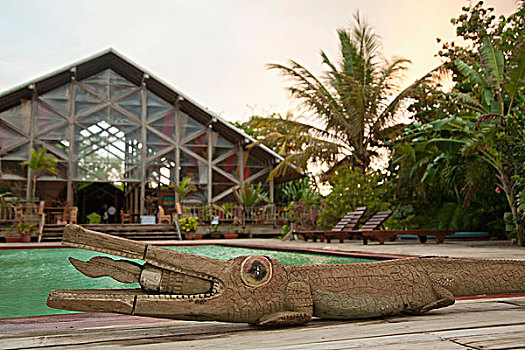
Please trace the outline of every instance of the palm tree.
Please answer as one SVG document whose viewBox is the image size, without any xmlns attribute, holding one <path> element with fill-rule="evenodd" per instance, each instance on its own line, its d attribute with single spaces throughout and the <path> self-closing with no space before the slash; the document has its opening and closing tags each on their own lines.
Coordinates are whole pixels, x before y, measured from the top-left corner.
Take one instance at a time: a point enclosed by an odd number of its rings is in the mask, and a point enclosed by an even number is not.
<svg viewBox="0 0 525 350">
<path fill-rule="evenodd" d="M 40 172 L 45 171 L 53 174 L 57 174 L 56 164 L 57 166 L 57 160 L 52 154 L 47 154 L 47 150 L 45 148 L 41 148 L 37 151 L 31 148 L 31 155 L 30 160 L 22 163 L 23 167 L 28 166 L 32 171 L 32 186 L 31 197 L 34 197 L 36 193 L 36 184 L 37 176 Z"/>
<path fill-rule="evenodd" d="M 298 62 L 291 60 L 288 66 L 279 64 L 269 64 L 267 68 L 279 70 L 283 76 L 289 78 L 292 83 L 288 90 L 294 98 L 298 100 L 303 108 L 303 118 L 311 119 L 316 125 L 303 122 L 296 118 L 257 118 L 252 121 L 253 126 L 277 131 L 268 133 L 261 141 L 271 147 L 287 149 L 290 153 L 286 155 L 285 159 L 270 176 L 284 175 L 291 163 L 302 170 L 312 161 L 327 165 L 333 169 L 345 163 L 364 172 L 369 166 L 373 157 L 378 156 L 378 149 L 384 145 L 384 141 L 398 134 L 405 125 L 396 122 L 396 118 L 403 101 L 423 79 L 399 93 L 399 80 L 410 63 L 408 59 L 400 58 L 386 59 L 381 56 L 379 51 L 381 44 L 379 36 L 356 13 L 354 17 L 355 23 L 351 28 L 337 30 L 340 43 L 340 59 L 334 64 L 325 52 L 321 52 L 322 63 L 329 68 L 320 79 Z"/>
<path fill-rule="evenodd" d="M 183 203 L 182 202 L 185 197 L 192 192 L 196 191 L 198 189 L 192 184 L 190 184 L 191 180 L 192 179 L 188 177 L 184 177 L 181 181 L 179 185 L 173 183 L 169 185 L 174 188 L 174 191 L 178 194 L 179 198 L 179 202 Z"/>
</svg>

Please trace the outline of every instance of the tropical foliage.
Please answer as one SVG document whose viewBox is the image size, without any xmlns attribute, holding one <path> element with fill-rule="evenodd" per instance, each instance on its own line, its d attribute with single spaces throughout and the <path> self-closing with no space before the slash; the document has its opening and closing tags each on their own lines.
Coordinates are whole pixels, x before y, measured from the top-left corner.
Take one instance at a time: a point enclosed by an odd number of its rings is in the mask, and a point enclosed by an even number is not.
<svg viewBox="0 0 525 350">
<path fill-rule="evenodd" d="M 415 209 L 420 218 L 434 218 L 438 220 L 421 220 L 444 228 L 463 229 L 480 229 L 503 232 L 503 211 L 511 211 L 518 238 L 523 243 L 523 224 L 519 222 L 520 216 L 517 200 L 523 189 L 519 187 L 519 172 L 524 156 L 519 144 L 524 138 L 523 130 L 524 84 L 525 61 L 523 39 L 523 8 L 507 19 L 503 17 L 496 23 L 490 9 L 483 9 L 481 2 L 473 7 L 465 7 L 462 15 L 452 21 L 457 27 L 458 34 L 472 43 L 471 48 L 462 48 L 446 42 L 440 54 L 445 60 L 445 66 L 453 72 L 453 77 L 456 84 L 451 92 L 447 94 L 434 90 L 427 90 L 427 99 L 417 101 L 412 107 L 416 119 L 421 121 L 410 126 L 401 140 L 396 143 L 389 169 L 391 174 L 389 182 L 398 201 L 408 203 L 416 199 L 433 209 L 421 207 Z M 416 195 L 409 198 L 406 194 L 406 189 L 412 189 Z M 515 45 L 502 41 L 501 36 L 513 41 Z"/>
<path fill-rule="evenodd" d="M 385 59 L 380 52 L 381 42 L 379 37 L 358 13 L 354 17 L 354 26 L 337 30 L 340 44 L 340 58 L 336 61 L 331 60 L 325 52 L 321 52 L 322 62 L 328 70 L 318 78 L 305 67 L 296 61 L 291 60 L 288 65 L 270 64 L 268 68 L 277 70 L 293 83 L 287 88 L 293 98 L 298 100 L 302 107 L 300 117 L 280 116 L 253 119 L 250 123 L 253 128 L 265 131 L 264 143 L 275 149 L 279 149 L 286 158 L 274 171 L 272 175 L 284 174 L 289 168 L 289 163 L 305 170 L 308 164 L 317 163 L 334 169 L 342 165 L 350 166 L 365 173 L 385 142 L 399 134 L 404 125 L 397 122 L 398 112 L 403 105 L 403 101 L 412 94 L 419 82 L 400 92 L 399 80 L 411 61 L 401 58 Z"/>
<path fill-rule="evenodd" d="M 245 183 L 243 189 L 234 189 L 234 195 L 239 204 L 243 206 L 244 209 L 250 208 L 254 207 L 263 202 L 267 195 L 263 190 L 261 182 L 256 186 L 250 183 Z"/>
<path fill-rule="evenodd" d="M 276 190 L 275 201 L 279 203 L 285 203 L 301 201 L 307 203 L 320 203 L 322 198 L 317 189 L 317 185 L 315 179 L 312 177 L 304 177 L 296 180 L 285 182 L 276 186 Z"/>
<path fill-rule="evenodd" d="M 324 203 L 319 214 L 318 225 L 323 228 L 328 229 L 332 228 L 337 222 L 349 212 L 354 210 L 360 206 L 367 206 L 368 212 L 372 214 L 380 210 L 386 209 L 387 204 L 382 201 L 383 196 L 382 189 L 379 183 L 380 174 L 371 170 L 364 174 L 356 169 L 352 169 L 341 167 L 329 175 L 328 181 L 332 187 L 331 193 L 324 199 Z"/>
<path fill-rule="evenodd" d="M 31 155 L 30 160 L 22 163 L 22 167 L 29 167 L 32 172 L 32 182 L 31 197 L 34 197 L 36 193 L 36 185 L 37 177 L 40 173 L 44 171 L 48 172 L 52 174 L 57 174 L 57 168 L 56 170 L 57 160 L 52 154 L 48 154 L 46 148 L 41 148 L 36 151 L 35 149 L 31 149 Z"/>
<path fill-rule="evenodd" d="M 197 191 L 196 187 L 192 184 L 190 184 L 191 180 L 192 179 L 188 177 L 184 177 L 181 181 L 179 185 L 175 184 L 171 184 L 171 187 L 173 187 L 175 192 L 177 193 L 179 197 L 179 201 L 182 202 L 185 197 L 192 192 Z"/>
<path fill-rule="evenodd" d="M 525 209 L 525 1 L 519 1 L 516 12 L 507 17 L 494 15 L 494 9 L 485 7 L 482 1 L 463 7 L 461 14 L 452 20 L 460 44 L 438 41 L 443 46 L 437 55 L 442 59 L 442 65 L 400 93 L 399 80 L 410 61 L 399 58 L 384 60 L 379 51 L 379 38 L 356 14 L 352 28 L 339 30 L 340 56 L 335 62 L 322 51 L 321 56 L 326 72 L 318 77 L 295 60 L 286 65 L 272 64 L 268 68 L 277 70 L 292 83 L 287 89 L 300 104 L 300 109 L 286 116 L 254 117 L 245 125 L 256 139 L 271 147 L 286 159 L 271 175 L 286 173 L 291 163 L 303 169 L 330 169 L 322 176 L 332 185 L 332 193 L 317 201 L 323 209 L 315 220 L 307 221 L 329 228 L 347 212 L 361 205 L 367 205 L 370 212 L 388 207 L 394 212 L 388 224 L 390 228 L 435 228 L 471 231 L 488 231 L 498 237 L 514 237 L 524 246 Z M 303 207 L 316 187 L 306 179 L 278 186 L 280 201 L 291 201 L 289 208 L 291 217 L 307 211 Z M 372 172 L 370 165 L 383 147 L 390 151 L 382 153 L 389 163 L 383 174 Z M 405 121 L 412 121 L 409 125 L 400 124 L 396 117 L 404 112 Z M 453 87 L 444 92 L 443 85 L 451 76 Z"/>
</svg>

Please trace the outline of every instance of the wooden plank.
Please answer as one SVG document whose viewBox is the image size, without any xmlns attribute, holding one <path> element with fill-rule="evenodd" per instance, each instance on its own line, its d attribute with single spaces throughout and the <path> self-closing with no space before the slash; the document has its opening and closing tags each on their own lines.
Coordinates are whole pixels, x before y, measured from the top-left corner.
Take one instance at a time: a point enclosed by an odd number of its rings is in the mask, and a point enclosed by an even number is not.
<svg viewBox="0 0 525 350">
<path fill-rule="evenodd" d="M 236 349 L 342 349 L 355 348 L 378 349 L 432 349 L 456 349 L 463 348 L 519 348 L 523 346 L 523 338 L 518 336 L 525 333 L 524 307 L 499 301 L 525 301 L 525 298 L 507 298 L 498 300 L 476 300 L 462 301 L 448 308 L 438 310 L 422 315 L 403 316 L 381 319 L 345 321 L 316 320 L 304 326 L 271 330 L 260 329 L 244 324 L 232 324 L 216 322 L 165 321 L 154 323 L 108 325 L 95 327 L 69 328 L 71 324 L 66 321 L 47 327 L 40 326 L 38 331 L 25 331 L 15 334 L 8 330 L 2 331 L 2 320 L 0 320 L 0 343 L 4 349 L 53 346 L 63 348 L 67 346 L 87 348 L 91 347 L 104 348 L 125 347 L 131 349 L 140 349 L 146 347 L 156 349 L 190 348 L 201 349 L 213 349 L 232 348 L 232 343 Z M 78 318 L 79 314 L 70 316 Z"/>
</svg>

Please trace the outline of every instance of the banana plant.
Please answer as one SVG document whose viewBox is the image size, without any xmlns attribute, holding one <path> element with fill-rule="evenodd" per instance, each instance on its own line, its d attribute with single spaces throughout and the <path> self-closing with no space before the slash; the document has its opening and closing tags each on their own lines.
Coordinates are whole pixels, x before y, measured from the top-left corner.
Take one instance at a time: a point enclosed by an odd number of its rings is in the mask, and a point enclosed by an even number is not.
<svg viewBox="0 0 525 350">
<path fill-rule="evenodd" d="M 472 91 L 468 93 L 451 92 L 450 94 L 461 107 L 462 112 L 456 115 L 422 124 L 412 126 L 404 136 L 405 140 L 411 139 L 411 145 L 435 155 L 427 160 L 425 173 L 421 178 L 421 182 L 431 182 L 449 166 L 451 157 L 461 156 L 464 160 L 476 158 L 489 165 L 495 172 L 499 187 L 504 193 L 513 216 L 518 218 L 518 208 L 516 188 L 516 156 L 511 157 L 502 151 L 502 145 L 509 139 L 525 139 L 524 126 L 518 121 L 523 119 L 523 109 L 514 107 L 518 98 L 523 106 L 523 98 L 525 71 L 525 50 L 523 45 L 518 54 L 506 60 L 502 52 L 497 50 L 487 37 L 479 51 L 479 61 L 469 64 L 457 59 L 454 63 L 460 73 L 472 85 Z M 523 227 L 516 223 L 519 244 L 525 244 Z"/>
</svg>

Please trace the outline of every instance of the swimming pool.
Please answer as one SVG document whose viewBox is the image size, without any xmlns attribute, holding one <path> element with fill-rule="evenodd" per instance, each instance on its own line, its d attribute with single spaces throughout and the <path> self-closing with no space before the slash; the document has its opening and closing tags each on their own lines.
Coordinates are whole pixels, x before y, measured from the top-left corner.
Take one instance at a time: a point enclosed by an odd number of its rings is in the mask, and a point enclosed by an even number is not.
<svg viewBox="0 0 525 350">
<path fill-rule="evenodd" d="M 0 250 L 0 318 L 23 317 L 30 316 L 74 313 L 69 311 L 53 309 L 46 306 L 46 302 L 49 291 L 53 289 L 138 288 L 138 284 L 123 284 L 108 277 L 103 277 L 94 279 L 86 277 L 76 270 L 68 261 L 68 257 L 73 257 L 84 261 L 96 256 L 102 256 L 106 254 L 80 249 L 66 248 L 58 249 L 14 249 Z M 198 246 L 170 246 L 165 248 L 225 260 L 244 255 L 263 255 L 275 257 L 281 264 L 332 264 L 366 262 L 370 260 L 314 254 L 223 246 L 211 245 L 202 245 Z"/>
</svg>

